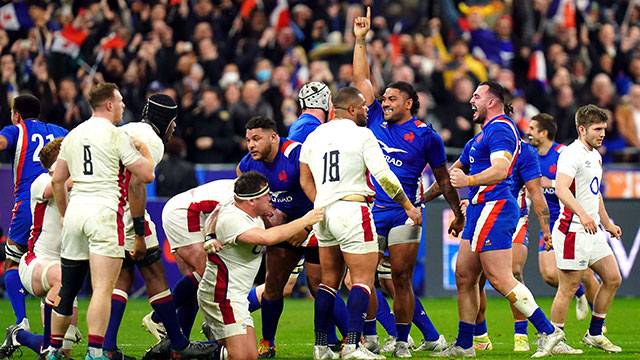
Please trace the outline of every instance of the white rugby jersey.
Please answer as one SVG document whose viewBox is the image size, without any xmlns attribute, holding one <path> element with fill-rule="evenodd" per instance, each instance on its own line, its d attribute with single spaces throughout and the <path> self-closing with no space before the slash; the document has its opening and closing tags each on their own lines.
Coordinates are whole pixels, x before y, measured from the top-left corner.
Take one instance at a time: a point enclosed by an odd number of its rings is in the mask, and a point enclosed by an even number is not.
<svg viewBox="0 0 640 360">
<path fill-rule="evenodd" d="M 233 202 L 233 185 L 235 180 L 229 179 L 223 179 L 219 180 L 215 180 L 174 196 L 166 203 L 165 208 L 168 210 L 186 210 L 186 223 L 188 232 L 194 232 L 203 231 L 204 223 L 208 214 L 212 212 L 218 204 L 224 205 Z M 179 211 L 180 214 L 185 213 Z"/>
<path fill-rule="evenodd" d="M 352 120 L 344 119 L 335 119 L 320 126 L 309 135 L 302 146 L 300 157 L 300 161 L 308 164 L 313 175 L 317 192 L 314 207 L 323 207 L 332 203 L 347 195 L 356 194 L 371 196 L 375 194 L 373 187 L 369 181 L 367 169 L 384 189 L 391 189 L 396 192 L 388 194 L 392 199 L 401 188 L 400 182 L 390 169 L 384 157 L 377 140 L 369 128 L 357 126 Z"/>
<path fill-rule="evenodd" d="M 238 236 L 253 228 L 265 228 L 261 217 L 254 218 L 233 204 L 229 204 L 221 208 L 216 225 L 216 234 L 218 239 L 225 244 L 222 250 L 214 254 L 208 256 L 207 269 L 203 278 L 209 278 L 207 273 L 216 274 L 216 289 L 224 283 L 226 287 L 227 299 L 239 301 L 245 301 L 253 285 L 254 280 L 260 268 L 264 246 L 249 244 L 237 241 Z"/>
<path fill-rule="evenodd" d="M 51 176 L 47 173 L 43 173 L 38 176 L 31 185 L 31 201 L 30 201 L 33 224 L 32 223 L 28 245 L 29 252 L 33 252 L 38 258 L 60 259 L 61 233 L 61 225 L 60 221 L 61 217 L 53 197 L 47 198 L 43 197 L 45 189 L 51 182 Z"/>
<path fill-rule="evenodd" d="M 579 204 L 596 223 L 600 224 L 599 210 L 601 175 L 602 177 L 602 161 L 601 156 L 595 148 L 589 151 L 580 140 L 576 140 L 560 153 L 557 165 L 557 173 L 563 173 L 574 179 L 569 188 Z M 560 210 L 559 221 L 556 221 L 555 226 L 564 233 L 568 231 L 574 232 L 578 229 L 582 228 L 579 217 L 572 213 L 560 200 Z"/>
<path fill-rule="evenodd" d="M 141 157 L 129 136 L 122 129 L 115 127 L 107 118 L 92 117 L 71 131 L 62 142 L 59 158 L 67 162 L 73 185 L 70 195 L 70 204 L 76 203 L 89 204 L 101 204 L 116 211 L 124 205 L 124 167 L 131 165 Z"/>
</svg>

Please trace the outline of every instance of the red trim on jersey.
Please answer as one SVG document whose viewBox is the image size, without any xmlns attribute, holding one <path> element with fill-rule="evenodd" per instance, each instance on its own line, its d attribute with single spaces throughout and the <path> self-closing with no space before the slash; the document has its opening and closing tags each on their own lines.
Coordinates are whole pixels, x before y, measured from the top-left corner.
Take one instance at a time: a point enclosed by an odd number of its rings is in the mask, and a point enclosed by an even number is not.
<svg viewBox="0 0 640 360">
<path fill-rule="evenodd" d="M 569 230 L 572 219 L 574 215 L 565 205 L 563 213 L 561 214 L 560 223 L 558 228 L 562 233 L 567 234 L 568 230 Z M 571 193 L 575 196 L 575 178 L 570 185 L 570 189 Z"/>
<path fill-rule="evenodd" d="M 414 125 L 416 125 L 418 127 L 426 127 L 427 125 L 423 122 L 419 120 L 414 120 Z"/>
<path fill-rule="evenodd" d="M 515 243 L 524 244 L 524 240 L 526 236 L 528 228 L 528 217 L 525 221 L 525 222 L 516 235 L 513 241 L 513 243 Z"/>
<path fill-rule="evenodd" d="M 145 218 L 145 232 L 144 236 L 147 237 L 152 235 L 152 231 L 151 230 L 149 220 L 148 222 Z"/>
<path fill-rule="evenodd" d="M 316 236 L 315 233 L 310 236 L 309 241 L 307 244 L 307 247 L 314 247 L 318 246 L 318 241 Z"/>
<path fill-rule="evenodd" d="M 575 259 L 575 241 L 576 233 L 574 232 L 568 232 L 566 235 L 564 240 L 563 259 Z"/>
<path fill-rule="evenodd" d="M 236 322 L 231 304 L 227 296 L 229 275 L 228 273 L 228 269 L 220 257 L 216 254 L 209 254 L 208 259 L 217 265 L 218 271 L 217 270 L 216 284 L 214 290 L 214 302 L 218 303 L 223 319 L 224 324 L 232 324 Z"/>
<path fill-rule="evenodd" d="M 282 144 L 281 148 L 281 152 L 287 156 L 286 151 L 289 146 L 295 143 L 296 142 L 292 140 L 288 140 Z"/>
<path fill-rule="evenodd" d="M 118 176 L 118 183 L 119 191 L 120 195 L 118 201 L 118 206 L 116 219 L 118 238 L 118 246 L 124 246 L 125 232 L 125 228 L 123 218 L 124 212 L 124 208 L 126 204 L 127 200 L 126 199 L 128 195 L 127 191 L 128 183 L 130 179 L 130 172 L 128 177 L 127 175 L 128 171 L 127 172 L 124 166 L 121 161 L 119 165 L 120 166 Z"/>
<path fill-rule="evenodd" d="M 477 252 L 481 251 L 485 241 L 495 222 L 505 203 L 506 203 L 506 198 L 501 200 L 497 200 L 487 219 L 482 226 L 482 228 L 477 241 L 476 247 L 473 251 Z"/>
<path fill-rule="evenodd" d="M 30 251 L 26 253 L 25 262 L 27 265 L 31 264 L 29 263 L 35 259 L 36 259 L 36 254 L 34 252 Z"/>
<path fill-rule="evenodd" d="M 562 144 L 558 144 L 554 149 L 554 151 L 559 152 L 557 151 L 565 146 L 566 145 Z"/>
<path fill-rule="evenodd" d="M 10 223 L 13 222 L 18 211 L 18 209 L 22 202 L 22 200 L 21 200 L 17 202 L 16 202 L 12 210 L 12 216 L 10 222 Z"/>
<path fill-rule="evenodd" d="M 478 193 L 477 203 L 483 203 L 485 200 L 485 193 L 487 193 L 494 189 L 495 188 L 497 184 L 493 184 L 495 185 L 488 186 Z"/>
<path fill-rule="evenodd" d="M 199 282 L 197 278 L 196 277 L 193 272 L 191 274 L 190 272 L 187 276 L 195 287 L 197 288 L 199 286 Z"/>
<path fill-rule="evenodd" d="M 28 241 L 28 251 L 33 251 L 35 244 L 39 237 L 41 233 L 44 219 L 47 202 L 38 202 L 35 206 L 33 216 L 33 224 L 30 237 Z"/>
<path fill-rule="evenodd" d="M 187 210 L 187 222 L 188 232 L 200 232 L 200 213 L 209 213 L 213 211 L 219 203 L 219 202 L 212 200 L 205 200 L 200 202 L 192 202 L 189 206 Z"/>
<path fill-rule="evenodd" d="M 26 124 L 22 121 L 19 125 L 22 129 L 23 133 L 22 140 L 21 150 L 16 170 L 15 179 L 15 185 L 14 194 L 17 194 L 19 187 L 20 182 L 23 168 L 26 155 L 28 146 L 28 136 Z"/>
<path fill-rule="evenodd" d="M 368 206 L 361 206 L 362 223 L 362 227 L 364 231 L 364 240 L 365 242 L 369 242 L 374 240 L 373 232 L 371 224 L 371 220 L 370 211 Z"/>
</svg>

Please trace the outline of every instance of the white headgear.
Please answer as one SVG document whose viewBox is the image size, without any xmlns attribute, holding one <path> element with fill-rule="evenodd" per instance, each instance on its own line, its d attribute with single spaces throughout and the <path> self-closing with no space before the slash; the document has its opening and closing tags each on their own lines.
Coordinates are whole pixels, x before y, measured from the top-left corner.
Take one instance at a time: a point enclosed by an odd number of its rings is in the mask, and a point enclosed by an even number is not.
<svg viewBox="0 0 640 360">
<path fill-rule="evenodd" d="M 310 108 L 322 109 L 326 112 L 329 112 L 331 92 L 327 85 L 321 82 L 310 82 L 303 85 L 300 90 L 298 95 L 298 99 L 302 110 Z"/>
</svg>

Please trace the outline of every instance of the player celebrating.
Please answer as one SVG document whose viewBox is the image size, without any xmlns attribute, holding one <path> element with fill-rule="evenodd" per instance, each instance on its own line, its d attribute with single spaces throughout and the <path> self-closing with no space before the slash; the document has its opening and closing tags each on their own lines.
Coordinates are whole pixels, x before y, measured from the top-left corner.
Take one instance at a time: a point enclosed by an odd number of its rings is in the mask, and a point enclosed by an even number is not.
<svg viewBox="0 0 640 360">
<path fill-rule="evenodd" d="M 467 219 L 461 241 L 456 266 L 456 279 L 458 294 L 459 327 L 457 341 L 441 352 L 430 355 L 440 357 L 476 356 L 473 347 L 473 335 L 478 308 L 478 280 L 481 272 L 485 273 L 486 277 L 495 289 L 506 297 L 513 306 L 529 319 L 540 333 L 538 351 L 532 356 L 537 357 L 550 355 L 553 348 L 564 336 L 563 331 L 551 324 L 536 303 L 529 289 L 514 278 L 512 271 L 512 237 L 516 227 L 519 213 L 516 201 L 510 193 L 511 180 L 510 175 L 520 150 L 520 139 L 515 123 L 504 114 L 507 92 L 501 85 L 493 81 L 480 83 L 470 101 L 474 113 L 473 121 L 483 126 L 482 131 L 467 143 L 461 156 L 450 171 L 452 184 L 456 187 L 470 187 L 470 204 L 466 212 Z M 470 175 L 466 175 L 463 169 L 468 170 Z"/>
<path fill-rule="evenodd" d="M 555 192 L 555 183 L 558 158 L 565 146 L 554 141 L 557 127 L 553 117 L 547 114 L 543 113 L 533 116 L 529 126 L 529 141 L 537 149 L 542 175 L 541 184 L 550 212 L 550 228 L 552 229 L 559 215 L 560 204 Z M 589 313 L 589 305 L 593 303 L 593 299 L 600 284 L 590 269 L 586 269 L 581 283 L 576 292 L 576 316 L 579 321 L 585 319 Z M 558 273 L 553 246 L 547 250 L 544 240 L 540 239 L 538 256 L 540 272 L 544 281 L 551 286 L 558 288 Z"/>
<path fill-rule="evenodd" d="M 103 357 L 102 345 L 109 318 L 112 291 L 124 257 L 124 225 L 122 217 L 124 202 L 124 168 L 147 183 L 154 180 L 154 164 L 147 146 L 136 140 L 135 144 L 128 135 L 114 125 L 121 122 L 125 105 L 116 85 L 111 83 L 102 83 L 94 86 L 90 91 L 88 99 L 93 111 L 93 116 L 70 132 L 63 142 L 52 179 L 52 186 L 57 206 L 63 219 L 61 260 L 62 268 L 62 287 L 54 309 L 56 316 L 52 316 L 51 346 L 47 358 L 51 360 L 64 358 L 60 350 L 62 335 L 66 332 L 72 313 L 72 304 L 83 283 L 84 278 L 90 266 L 93 293 L 87 314 L 88 340 L 87 360 Z M 68 200 L 65 183 L 70 177 L 74 185 Z M 143 254 L 135 247 L 134 259 Z"/>
<path fill-rule="evenodd" d="M 389 84 L 384 92 L 382 104 L 375 99 L 366 52 L 365 37 L 370 27 L 370 8 L 367 8 L 367 17 L 357 17 L 354 22 L 354 34 L 356 38 L 353 62 L 355 86 L 363 93 L 369 109 L 367 125 L 375 135 L 392 170 L 401 182 L 412 203 L 418 203 L 417 194 L 422 194 L 422 175 L 426 165 L 429 164 L 444 196 L 454 212 L 455 216 L 448 232 L 458 237 L 464 223 L 464 218 L 460 209 L 458 192 L 451 186 L 447 167 L 443 141 L 430 125 L 426 125 L 415 117 L 420 105 L 416 91 L 409 83 L 400 81 Z M 412 320 L 423 333 L 424 338 L 417 350 L 442 350 L 446 345 L 445 339 L 437 332 L 412 288 L 413 271 L 416 263 L 421 236 L 421 227 L 412 227 L 403 209 L 384 193 L 380 184 L 374 181 L 377 196 L 373 207 L 373 216 L 378 233 L 382 254 L 388 248 L 391 261 L 392 279 L 396 291 L 393 304 L 398 337 L 394 357 L 411 357 L 407 342 Z M 375 330 L 375 321 L 367 321 L 368 326 Z M 376 341 L 370 347 L 376 347 L 377 337 Z"/>
<path fill-rule="evenodd" d="M 414 225 L 421 224 L 421 215 L 405 194 L 397 178 L 386 163 L 372 131 L 363 128 L 367 123 L 367 109 L 365 97 L 356 88 L 342 88 L 335 97 L 336 119 L 317 128 L 303 144 L 300 159 L 300 182 L 309 198 L 314 200 L 314 207 L 325 207 L 326 219 L 314 227 L 319 243 L 322 272 L 322 282 L 316 295 L 314 319 L 316 338 L 313 354 L 314 359 L 334 358 L 335 354 L 327 346 L 328 319 L 333 309 L 335 295 L 342 279 L 345 262 L 350 270 L 352 286 L 347 303 L 349 318 L 347 342 L 343 349 L 342 358 L 385 358 L 370 352 L 363 346 L 356 348 L 364 323 L 363 314 L 367 312 L 377 261 L 378 243 L 370 209 L 371 196 L 375 194 L 368 185 L 367 170 L 371 173 L 387 194 L 403 207 Z M 360 215 L 358 221 L 353 220 L 354 214 Z"/>
<path fill-rule="evenodd" d="M 198 290 L 198 300 L 204 319 L 216 339 L 224 345 L 231 359 L 257 359 L 258 355 L 252 318 L 249 311 L 247 298 L 262 261 L 263 245 L 269 246 L 287 240 L 306 227 L 314 224 L 323 218 L 321 207 L 310 211 L 302 217 L 285 224 L 266 229 L 262 219 L 270 209 L 269 185 L 266 177 L 256 171 L 250 171 L 240 175 L 234 185 L 234 203 L 221 208 L 215 228 L 215 234 L 218 240 L 224 247 L 219 251 L 209 250 L 207 266 Z"/>
<path fill-rule="evenodd" d="M 596 294 L 590 326 L 582 340 L 585 345 L 600 348 L 608 352 L 621 352 L 621 348 L 611 343 L 602 333 L 603 323 L 616 292 L 622 281 L 617 263 L 609 246 L 604 231 L 600 230 L 600 225 L 613 236 L 619 239 L 621 235 L 621 229 L 610 221 L 600 191 L 602 168 L 601 156 L 597 150 L 602 144 L 608 119 L 606 112 L 594 105 L 587 105 L 576 110 L 575 121 L 579 138 L 563 150 L 558 159 L 556 183 L 556 194 L 561 203 L 560 216 L 553 229 L 553 242 L 558 270 L 559 285 L 551 310 L 551 319 L 556 326 L 563 327 L 569 304 L 582 278 L 584 270 L 589 267 L 601 278 L 602 283 Z"/>
<path fill-rule="evenodd" d="M 29 325 L 25 308 L 25 290 L 20 280 L 18 269 L 21 257 L 27 251 L 30 228 L 32 224 L 30 208 L 30 188 L 33 181 L 41 174 L 47 172 L 41 165 L 39 161 L 39 153 L 43 146 L 55 138 L 67 136 L 67 130 L 59 126 L 38 121 L 41 109 L 40 101 L 32 95 L 18 95 L 13 101 L 11 112 L 12 125 L 7 126 L 0 131 L 0 151 L 7 150 L 13 168 L 15 201 L 5 247 L 6 259 L 4 266 L 4 273 L 5 289 L 14 310 L 17 324 L 23 323 L 23 328 L 29 330 Z"/>
</svg>

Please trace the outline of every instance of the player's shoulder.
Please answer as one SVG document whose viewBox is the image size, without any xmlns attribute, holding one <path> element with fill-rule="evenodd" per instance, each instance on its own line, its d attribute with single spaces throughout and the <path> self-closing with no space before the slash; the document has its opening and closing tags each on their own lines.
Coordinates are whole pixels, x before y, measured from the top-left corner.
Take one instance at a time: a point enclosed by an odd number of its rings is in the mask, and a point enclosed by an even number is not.
<svg viewBox="0 0 640 360">
<path fill-rule="evenodd" d="M 552 145 L 552 151 L 553 151 L 559 154 L 566 148 L 566 145 L 554 142 Z"/>
<path fill-rule="evenodd" d="M 285 138 L 281 138 L 280 149 L 280 153 L 286 157 L 286 158 L 290 158 L 294 156 L 295 156 L 296 153 L 299 153 L 302 144 L 299 142 Z"/>
</svg>

